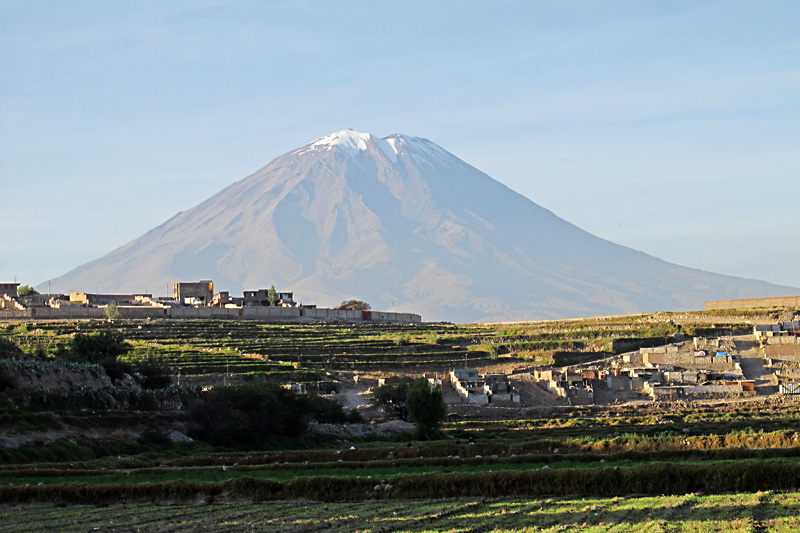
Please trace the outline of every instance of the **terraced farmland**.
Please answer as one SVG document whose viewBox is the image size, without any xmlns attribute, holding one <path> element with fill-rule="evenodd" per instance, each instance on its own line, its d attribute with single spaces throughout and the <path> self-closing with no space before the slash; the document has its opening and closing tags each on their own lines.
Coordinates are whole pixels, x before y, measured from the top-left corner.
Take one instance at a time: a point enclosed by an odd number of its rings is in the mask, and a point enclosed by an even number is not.
<svg viewBox="0 0 800 533">
<path fill-rule="evenodd" d="M 511 432 L 498 425 L 450 425 L 447 439 L 430 442 L 369 442 L 337 443 L 305 450 L 266 452 L 207 451 L 186 446 L 169 452 L 40 463 L 4 461 L 0 466 L 0 515 L 6 528 L 11 524 L 60 530 L 84 530 L 88 525 L 124 530 L 240 529 L 257 527 L 286 532 L 320 526 L 333 530 L 400 531 L 547 530 L 577 529 L 634 531 L 645 530 L 689 531 L 698 529 L 750 531 L 765 527 L 778 531 L 791 531 L 799 525 L 800 435 L 792 429 L 767 429 L 785 425 L 796 426 L 800 419 L 797 406 L 737 408 L 722 406 L 685 413 L 621 410 L 570 413 L 560 420 L 547 417 L 519 422 Z"/>
<path fill-rule="evenodd" d="M 638 316 L 633 317 L 505 325 L 460 325 L 426 324 L 409 326 L 366 324 L 269 324 L 252 322 L 196 321 L 123 321 L 110 324 L 102 321 L 25 323 L 6 327 L 6 336 L 25 350 L 52 353 L 60 345 L 65 345 L 73 334 L 112 329 L 119 332 L 136 347 L 129 357 L 132 361 L 153 355 L 161 358 L 183 376 L 200 375 L 260 375 L 289 380 L 307 375 L 309 379 L 322 373 L 347 371 L 360 373 L 445 371 L 455 367 L 483 367 L 500 363 L 525 365 L 572 363 L 578 353 L 583 361 L 647 345 L 660 344 L 692 329 L 675 325 L 667 316 L 653 318 Z"/>
<path fill-rule="evenodd" d="M 167 441 L 163 434 L 172 429 L 189 427 L 181 411 L 94 410 L 94 406 L 58 411 L 0 407 L 3 430 L 17 430 L 16 447 L 0 448 L 0 530 L 198 530 L 241 530 L 308 531 L 316 529 L 379 531 L 509 531 L 581 529 L 600 531 L 797 530 L 800 477 L 800 407 L 790 400 L 755 400 L 738 404 L 714 403 L 665 407 L 657 405 L 528 408 L 473 414 L 456 408 L 444 426 L 445 438 L 421 443 L 408 434 L 392 437 L 310 437 L 306 440 L 274 441 L 272 451 L 219 449 L 200 442 Z M 408 326 L 191 321 L 44 322 L 7 324 L 0 332 L 4 340 L 22 348 L 6 357 L 26 360 L 36 373 L 57 365 L 40 357 L 57 357 L 76 333 L 112 330 L 134 345 L 127 362 L 155 357 L 165 362 L 185 385 L 240 383 L 257 377 L 281 382 L 331 380 L 338 373 L 419 373 L 465 366 L 526 368 L 538 362 L 559 364 L 569 360 L 599 358 L 642 345 L 665 343 L 676 336 L 745 328 L 736 317 L 718 317 L 714 323 L 684 313 L 679 322 L 666 313 L 657 315 L 523 324 L 471 325 L 423 324 Z M 84 436 L 108 434 L 129 427 L 129 440 L 91 440 Z M 60 428 L 63 438 L 23 442 L 18 435 L 49 435 Z"/>
<path fill-rule="evenodd" d="M 690 532 L 701 531 L 749 532 L 754 531 L 792 532 L 800 529 L 800 494 L 768 491 L 764 492 L 717 495 L 692 494 L 654 497 L 606 498 L 546 498 L 410 500 L 406 501 L 323 502 L 211 503 L 204 505 L 188 505 L 118 504 L 107 507 L 81 506 L 66 508 L 48 506 L 30 508 L 0 507 L 0 531 L 18 532 L 107 530 L 122 531 L 196 531 L 201 530 L 298 532 L 319 529 L 330 531 L 383 531 L 406 532 L 441 531 L 530 531 L 553 532 L 578 530 L 591 532 L 656 531 Z"/>
</svg>

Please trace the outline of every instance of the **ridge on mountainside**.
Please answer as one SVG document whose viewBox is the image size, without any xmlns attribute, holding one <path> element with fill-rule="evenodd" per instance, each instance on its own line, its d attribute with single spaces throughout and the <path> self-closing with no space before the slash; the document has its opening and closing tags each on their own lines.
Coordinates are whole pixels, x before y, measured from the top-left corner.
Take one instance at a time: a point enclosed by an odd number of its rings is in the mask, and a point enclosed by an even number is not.
<svg viewBox="0 0 800 533">
<path fill-rule="evenodd" d="M 217 287 L 234 293 L 271 286 L 294 291 L 298 301 L 328 306 L 353 297 L 367 301 L 375 308 L 420 313 L 425 320 L 474 321 L 524 320 L 702 308 L 704 300 L 786 295 L 798 289 L 684 268 L 591 235 L 484 174 L 427 139 L 396 134 L 382 139 L 350 129 L 325 136 L 279 157 L 266 166 L 113 252 L 79 267 L 50 282 L 56 291 L 95 289 L 104 292 L 163 286 L 178 280 L 213 279 Z"/>
</svg>

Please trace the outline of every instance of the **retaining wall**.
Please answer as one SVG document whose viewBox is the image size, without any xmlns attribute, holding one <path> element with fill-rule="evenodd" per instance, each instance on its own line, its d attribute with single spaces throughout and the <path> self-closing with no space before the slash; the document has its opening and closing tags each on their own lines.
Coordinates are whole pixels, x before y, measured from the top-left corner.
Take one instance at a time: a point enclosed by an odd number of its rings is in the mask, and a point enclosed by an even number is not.
<svg viewBox="0 0 800 533">
<path fill-rule="evenodd" d="M 800 296 L 788 296 L 786 297 L 758 298 L 752 299 L 723 300 L 717 301 L 705 301 L 705 310 L 753 309 L 760 308 L 787 307 L 800 307 Z"/>
<path fill-rule="evenodd" d="M 409 313 L 375 312 L 365 313 L 359 310 L 346 310 L 319 308 L 252 307 L 232 308 L 179 306 L 168 308 L 140 306 L 133 307 L 121 306 L 118 309 L 120 318 L 137 319 L 156 318 L 223 320 L 250 320 L 263 321 L 282 320 L 298 322 L 302 321 L 331 320 L 347 322 L 410 323 L 421 323 L 421 315 Z M 15 319 L 99 319 L 105 317 L 105 308 L 74 306 L 66 306 L 61 308 L 39 307 L 22 310 L 3 310 L 0 314 L 0 318 Z"/>
<path fill-rule="evenodd" d="M 782 337 L 770 337 L 766 338 L 765 351 L 765 357 L 775 359 L 797 361 L 800 357 L 800 338 L 792 336 L 786 336 Z"/>
<path fill-rule="evenodd" d="M 672 365 L 687 368 L 699 367 L 712 370 L 728 370 L 734 368 L 734 362 L 732 356 L 695 356 L 690 353 L 681 352 L 667 353 L 655 353 L 643 353 L 643 363 L 651 365 Z"/>
</svg>

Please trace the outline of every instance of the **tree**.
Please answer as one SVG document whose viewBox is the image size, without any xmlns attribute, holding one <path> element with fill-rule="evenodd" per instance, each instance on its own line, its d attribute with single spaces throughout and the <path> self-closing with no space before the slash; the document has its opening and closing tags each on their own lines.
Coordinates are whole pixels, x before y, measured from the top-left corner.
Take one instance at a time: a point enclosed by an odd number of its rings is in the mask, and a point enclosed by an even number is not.
<svg viewBox="0 0 800 533">
<path fill-rule="evenodd" d="M 104 313 L 106 318 L 109 320 L 112 320 L 120 315 L 120 313 L 117 303 L 112 301 L 106 305 Z"/>
<path fill-rule="evenodd" d="M 335 307 L 335 309 L 352 310 L 370 310 L 371 308 L 370 304 L 360 300 L 351 299 L 349 300 L 343 301 L 340 305 Z"/>
<path fill-rule="evenodd" d="M 189 418 L 193 425 L 192 435 L 211 444 L 243 449 L 257 449 L 266 447 L 280 440 L 299 437 L 307 428 L 308 419 L 312 418 L 322 422 L 344 423 L 348 417 L 337 402 L 314 395 L 304 395 L 272 383 L 251 383 L 238 386 L 216 387 L 190 406 Z"/>
<path fill-rule="evenodd" d="M 408 411 L 406 407 L 406 395 L 413 381 L 410 377 L 393 377 L 386 380 L 385 384 L 378 387 L 373 391 L 373 406 L 383 409 L 386 412 L 392 413 L 403 421 L 408 421 Z"/>
<path fill-rule="evenodd" d="M 270 307 L 273 307 L 277 305 L 278 298 L 277 293 L 273 284 L 270 288 L 267 293 L 267 299 Z"/>
<path fill-rule="evenodd" d="M 77 334 L 72 340 L 70 346 L 70 357 L 77 361 L 101 364 L 103 361 L 111 359 L 116 360 L 118 356 L 126 354 L 132 349 L 132 345 L 125 341 L 121 334 L 113 331 L 102 331 L 90 334 Z"/>
<path fill-rule="evenodd" d="M 145 358 L 136 363 L 136 371 L 139 376 L 140 385 L 145 389 L 159 389 L 168 387 L 172 382 L 172 373 L 169 367 L 165 364 L 164 359 L 155 355 L 150 351 Z"/>
<path fill-rule="evenodd" d="M 17 293 L 19 297 L 24 297 L 39 294 L 32 286 L 28 285 L 22 285 L 17 288 Z"/>
<path fill-rule="evenodd" d="M 405 400 L 405 405 L 411 420 L 415 423 L 418 436 L 425 439 L 435 436 L 439 431 L 439 427 L 447 417 L 447 408 L 443 398 L 443 394 L 439 388 L 431 388 L 427 379 L 422 378 L 413 382 L 409 388 Z"/>
<path fill-rule="evenodd" d="M 93 363 L 102 366 L 111 379 L 121 378 L 126 373 L 132 373 L 130 366 L 117 360 L 118 356 L 126 354 L 132 349 L 132 345 L 125 341 L 121 334 L 110 331 L 102 331 L 97 333 L 87 334 L 78 334 L 72 339 L 69 350 L 65 354 L 68 359 L 75 361 Z"/>
</svg>

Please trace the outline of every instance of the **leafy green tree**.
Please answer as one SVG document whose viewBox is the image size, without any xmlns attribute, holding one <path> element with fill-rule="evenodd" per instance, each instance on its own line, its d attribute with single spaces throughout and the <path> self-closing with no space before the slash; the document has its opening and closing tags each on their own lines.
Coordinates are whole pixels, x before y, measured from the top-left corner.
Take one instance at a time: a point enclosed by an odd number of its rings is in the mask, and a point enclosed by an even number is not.
<svg viewBox="0 0 800 533">
<path fill-rule="evenodd" d="M 101 365 L 112 379 L 119 379 L 126 373 L 132 373 L 132 368 L 126 364 L 118 361 L 118 357 L 127 353 L 132 349 L 132 345 L 125 341 L 121 334 L 111 331 L 102 331 L 90 334 L 78 334 L 72 339 L 69 349 L 66 353 L 66 358 L 73 361 L 93 363 Z"/>
<path fill-rule="evenodd" d="M 386 380 L 385 384 L 378 387 L 373 391 L 373 406 L 380 408 L 386 412 L 394 415 L 404 421 L 407 421 L 409 413 L 406 407 L 406 395 L 413 381 L 410 377 L 393 377 Z"/>
<path fill-rule="evenodd" d="M 274 283 L 270 288 L 267 293 L 267 299 L 270 307 L 273 307 L 277 305 L 278 297 L 276 289 L 275 291 Z"/>
<path fill-rule="evenodd" d="M 190 418 L 194 427 L 192 434 L 197 438 L 216 445 L 245 449 L 259 449 L 283 439 L 299 437 L 307 428 L 308 420 L 313 418 L 323 422 L 343 423 L 347 418 L 340 404 L 316 395 L 304 395 L 271 383 L 252 383 L 244 385 L 214 388 L 190 406 Z"/>
<path fill-rule="evenodd" d="M 71 358 L 77 361 L 99 364 L 106 360 L 111 359 L 116 360 L 118 356 L 126 354 L 132 349 L 132 345 L 125 341 L 124 337 L 119 333 L 111 331 L 101 331 L 96 333 L 86 334 L 77 334 L 72 340 L 70 344 L 70 350 Z"/>
<path fill-rule="evenodd" d="M 17 292 L 18 296 L 23 297 L 39 294 L 32 286 L 28 285 L 22 285 L 18 287 Z"/>
<path fill-rule="evenodd" d="M 443 398 L 443 394 L 439 388 L 431 388 L 427 379 L 421 378 L 411 384 L 406 395 L 405 404 L 410 418 L 416 425 L 417 433 L 420 438 L 430 438 L 436 435 L 442 422 L 447 419 L 447 408 Z"/>
<path fill-rule="evenodd" d="M 107 319 L 112 320 L 120 316 L 120 312 L 117 303 L 112 301 L 106 305 L 104 313 Z"/>
<path fill-rule="evenodd" d="M 360 300 L 352 299 L 344 301 L 339 305 L 335 307 L 335 309 L 352 310 L 370 310 L 371 308 L 370 304 Z"/>
<path fill-rule="evenodd" d="M 341 424 L 349 421 L 348 416 L 344 411 L 342 405 L 335 401 L 325 398 L 313 393 L 302 395 L 305 405 L 305 409 L 309 416 L 322 423 Z"/>
<path fill-rule="evenodd" d="M 252 383 L 239 386 L 216 387 L 204 395 L 202 399 L 190 407 L 190 419 L 194 424 L 193 436 L 212 444 L 236 448 L 255 449 L 261 448 L 272 439 L 284 437 L 298 437 L 306 428 L 306 420 L 304 416 L 304 405 L 298 394 L 272 383 Z"/>
<path fill-rule="evenodd" d="M 172 382 L 172 373 L 162 358 L 156 356 L 149 352 L 146 357 L 136 364 L 136 371 L 139 376 L 140 385 L 145 389 L 159 389 L 168 387 Z"/>
</svg>

